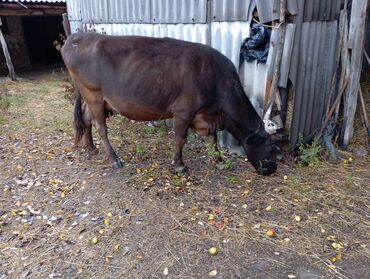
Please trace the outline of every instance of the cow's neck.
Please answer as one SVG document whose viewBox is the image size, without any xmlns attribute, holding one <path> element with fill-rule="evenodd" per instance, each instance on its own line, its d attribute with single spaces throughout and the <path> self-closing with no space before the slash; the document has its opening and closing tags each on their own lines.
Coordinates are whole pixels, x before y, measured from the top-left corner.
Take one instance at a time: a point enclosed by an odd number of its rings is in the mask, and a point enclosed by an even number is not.
<svg viewBox="0 0 370 279">
<path fill-rule="evenodd" d="M 227 107 L 228 109 L 226 119 L 226 131 L 230 132 L 242 145 L 247 137 L 263 127 L 263 122 L 242 89 L 241 86 L 237 86 L 238 92 L 235 92 L 235 94 L 231 94 L 230 98 L 228 98 Z"/>
</svg>

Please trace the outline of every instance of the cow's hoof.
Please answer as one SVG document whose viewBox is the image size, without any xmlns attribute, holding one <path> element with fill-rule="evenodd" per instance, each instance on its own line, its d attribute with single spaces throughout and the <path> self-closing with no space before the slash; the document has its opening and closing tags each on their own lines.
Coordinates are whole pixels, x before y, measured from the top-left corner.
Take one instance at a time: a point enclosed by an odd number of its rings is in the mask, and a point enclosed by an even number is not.
<svg viewBox="0 0 370 279">
<path fill-rule="evenodd" d="M 183 175 L 187 173 L 188 171 L 188 167 L 184 166 L 179 166 L 175 167 L 176 172 L 180 174 L 181 175 Z"/>
<path fill-rule="evenodd" d="M 99 152 L 100 151 L 96 148 L 89 148 L 88 151 L 89 155 L 97 155 Z"/>
<path fill-rule="evenodd" d="M 121 160 L 119 160 L 117 161 L 112 164 L 112 168 L 115 169 L 122 168 L 123 166 L 123 164 Z"/>
</svg>

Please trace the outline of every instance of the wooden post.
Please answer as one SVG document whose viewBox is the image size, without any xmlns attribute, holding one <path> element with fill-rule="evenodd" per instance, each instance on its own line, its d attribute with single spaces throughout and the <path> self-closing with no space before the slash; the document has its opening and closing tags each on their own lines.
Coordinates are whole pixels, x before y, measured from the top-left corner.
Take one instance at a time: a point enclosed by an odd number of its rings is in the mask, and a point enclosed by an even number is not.
<svg viewBox="0 0 370 279">
<path fill-rule="evenodd" d="M 68 37 L 71 33 L 71 29 L 68 18 L 67 13 L 63 13 L 62 16 L 63 20 L 62 22 L 66 36 Z"/>
<path fill-rule="evenodd" d="M 265 93 L 269 94 L 268 99 L 265 108 L 268 114 L 271 110 L 274 102 L 275 102 L 276 98 L 279 93 L 278 84 L 280 76 L 280 69 L 283 51 L 284 45 L 286 27 L 285 24 L 285 17 L 287 4 L 287 0 L 280 0 L 280 6 L 279 31 L 279 40 L 276 46 L 276 51 L 274 65 L 274 69 L 273 78 L 271 84 L 270 91 Z M 269 83 L 267 87 L 269 87 Z"/>
<path fill-rule="evenodd" d="M 361 86 L 359 88 L 359 94 L 361 109 L 360 114 L 367 132 L 367 140 L 368 146 L 370 143 L 370 127 L 368 118 L 367 114 L 365 100 L 364 102 Z"/>
<path fill-rule="evenodd" d="M 363 52 L 365 39 L 367 15 L 369 3 L 368 0 L 352 0 L 352 5 L 351 16 L 348 45 L 349 49 L 352 49 L 350 62 L 349 81 L 348 87 L 346 91 L 346 100 L 344 108 L 344 129 L 343 144 L 347 146 L 353 135 L 353 130 L 354 118 L 356 110 L 360 82 L 360 78 L 363 59 Z"/>
<path fill-rule="evenodd" d="M 12 63 L 10 55 L 8 51 L 7 45 L 1 29 L 2 24 L 1 17 L 0 19 L 0 40 L 3 50 L 6 61 L 7 66 L 9 70 L 9 74 L 12 81 L 16 81 L 16 76 L 13 64 Z"/>
</svg>

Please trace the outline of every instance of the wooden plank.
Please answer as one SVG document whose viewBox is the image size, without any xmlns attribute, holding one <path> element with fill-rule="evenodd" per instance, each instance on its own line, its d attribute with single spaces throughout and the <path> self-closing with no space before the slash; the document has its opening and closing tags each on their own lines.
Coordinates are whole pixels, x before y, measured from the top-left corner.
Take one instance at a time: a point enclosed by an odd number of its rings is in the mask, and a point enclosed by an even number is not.
<svg viewBox="0 0 370 279">
<path fill-rule="evenodd" d="M 272 106 L 276 99 L 276 97 L 279 93 L 278 84 L 280 77 L 280 69 L 283 52 L 285 35 L 286 28 L 285 21 L 285 17 L 287 4 L 287 0 L 280 0 L 280 6 L 279 31 L 279 38 L 278 43 L 276 47 L 276 52 L 275 57 L 273 77 L 272 79 L 270 91 L 268 93 L 266 92 L 268 95 L 268 100 L 265 106 L 264 106 L 266 111 L 267 111 L 271 110 L 270 106 Z"/>
<path fill-rule="evenodd" d="M 370 67 L 370 58 L 365 49 L 364 50 L 364 54 L 367 61 Z"/>
<path fill-rule="evenodd" d="M 62 18 L 63 16 L 63 20 L 62 22 L 66 36 L 68 37 L 71 33 L 71 29 L 67 14 L 68 13 L 63 13 Z"/>
<path fill-rule="evenodd" d="M 361 109 L 364 122 L 366 128 L 369 129 L 369 127 L 370 129 L 369 122 L 367 114 L 366 106 L 363 96 L 361 88 L 361 85 L 359 88 L 359 94 Z"/>
<path fill-rule="evenodd" d="M 61 15 L 61 14 L 66 11 L 62 9 L 5 9 L 0 7 L 0 16 L 27 16 L 46 15 Z"/>
<path fill-rule="evenodd" d="M 16 81 L 16 76 L 13 64 L 12 63 L 10 55 L 8 51 L 7 45 L 1 29 L 1 26 L 0 28 L 0 42 L 2 46 L 4 54 L 6 61 L 7 66 L 9 70 L 9 74 L 12 81 Z"/>
<path fill-rule="evenodd" d="M 344 127 L 343 144 L 348 145 L 353 135 L 353 126 L 357 103 L 363 58 L 363 52 L 365 40 L 367 15 L 369 2 L 366 0 L 353 0 L 352 3 L 351 17 L 348 48 L 352 49 L 351 57 L 350 61 L 349 82 L 346 92 L 347 97 L 344 106 Z"/>
</svg>

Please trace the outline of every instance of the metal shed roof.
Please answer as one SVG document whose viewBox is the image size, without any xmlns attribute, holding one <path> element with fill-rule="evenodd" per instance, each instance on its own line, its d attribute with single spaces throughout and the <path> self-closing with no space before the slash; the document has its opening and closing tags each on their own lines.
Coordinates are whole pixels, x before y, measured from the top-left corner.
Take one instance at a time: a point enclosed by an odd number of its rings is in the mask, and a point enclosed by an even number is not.
<svg viewBox="0 0 370 279">
<path fill-rule="evenodd" d="M 0 0 L 2 2 L 12 2 L 29 3 L 66 3 L 66 0 Z"/>
</svg>

